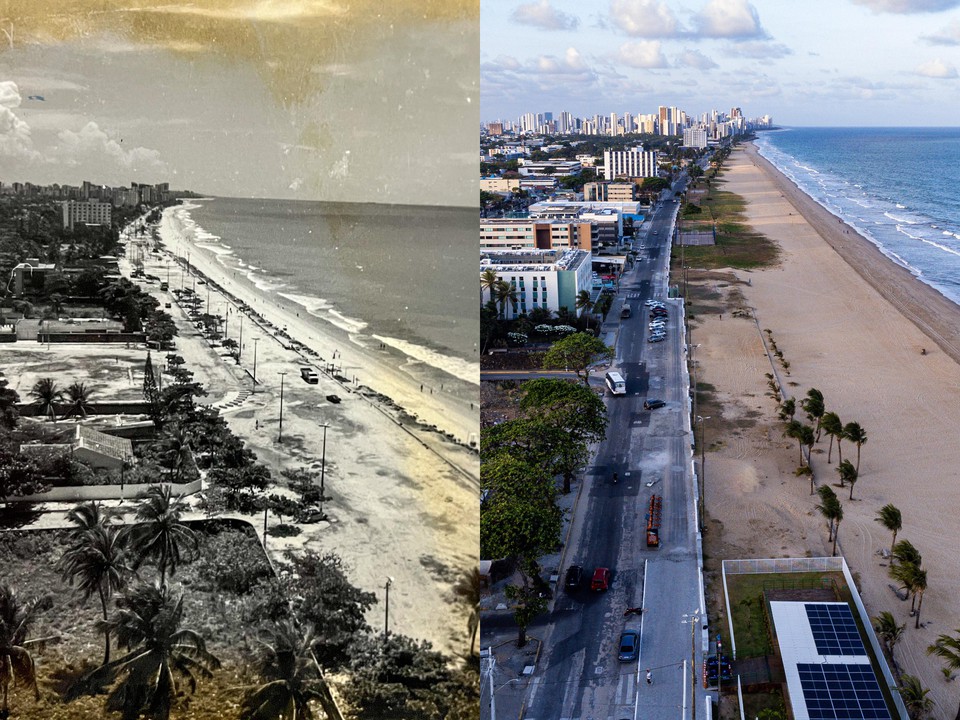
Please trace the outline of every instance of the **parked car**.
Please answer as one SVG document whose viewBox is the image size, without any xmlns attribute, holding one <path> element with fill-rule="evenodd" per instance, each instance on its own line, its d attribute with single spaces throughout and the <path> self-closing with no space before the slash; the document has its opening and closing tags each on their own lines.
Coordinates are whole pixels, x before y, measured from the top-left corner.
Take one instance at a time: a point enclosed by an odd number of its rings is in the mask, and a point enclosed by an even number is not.
<svg viewBox="0 0 960 720">
<path fill-rule="evenodd" d="M 644 402 L 643 407 L 646 410 L 651 410 L 663 407 L 666 405 L 666 402 L 660 399 L 649 399 Z"/>
<path fill-rule="evenodd" d="M 339 404 L 341 402 L 341 398 L 335 394 L 331 394 L 326 396 L 326 399 L 330 402 L 335 404 Z"/>
<path fill-rule="evenodd" d="M 591 583 L 591 590 L 597 592 L 605 591 L 609 588 L 610 576 L 610 572 L 609 568 L 597 567 L 594 572 Z"/>
<path fill-rule="evenodd" d="M 580 588 L 583 582 L 583 567 L 576 565 L 572 565 L 567 569 L 565 580 L 565 587 L 568 592 L 575 592 Z"/>
<path fill-rule="evenodd" d="M 648 338 L 648 342 L 651 343 L 662 342 L 666 340 L 666 335 L 665 334 L 661 335 L 655 335 Z"/>
<path fill-rule="evenodd" d="M 635 661 L 638 657 L 639 643 L 639 636 L 638 632 L 631 630 L 626 630 L 621 633 L 618 658 L 622 662 Z"/>
</svg>

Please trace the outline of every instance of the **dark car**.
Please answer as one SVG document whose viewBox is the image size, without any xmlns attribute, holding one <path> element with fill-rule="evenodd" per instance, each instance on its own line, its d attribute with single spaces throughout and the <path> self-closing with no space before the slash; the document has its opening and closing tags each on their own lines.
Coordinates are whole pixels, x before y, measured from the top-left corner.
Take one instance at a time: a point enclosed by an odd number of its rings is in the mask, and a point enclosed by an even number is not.
<svg viewBox="0 0 960 720">
<path fill-rule="evenodd" d="M 649 399 L 644 402 L 643 406 L 645 410 L 650 410 L 660 408 L 666 405 L 665 401 L 658 399 Z"/>
<path fill-rule="evenodd" d="M 334 394 L 333 394 L 325 396 L 327 400 L 332 403 L 337 404 L 341 402 L 341 398 Z"/>
<path fill-rule="evenodd" d="M 638 657 L 639 643 L 639 635 L 636 631 L 626 630 L 621 633 L 618 657 L 621 662 L 635 661 Z"/>
<path fill-rule="evenodd" d="M 568 592 L 575 592 L 580 588 L 583 582 L 583 569 L 581 566 L 573 565 L 568 568 L 565 579 L 565 587 Z"/>
</svg>

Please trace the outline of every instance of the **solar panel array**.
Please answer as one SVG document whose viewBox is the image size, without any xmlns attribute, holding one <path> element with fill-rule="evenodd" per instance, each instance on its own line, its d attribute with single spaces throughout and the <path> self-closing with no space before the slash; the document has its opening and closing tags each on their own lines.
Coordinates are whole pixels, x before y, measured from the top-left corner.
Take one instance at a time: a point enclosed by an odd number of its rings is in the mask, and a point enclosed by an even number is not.
<svg viewBox="0 0 960 720">
<path fill-rule="evenodd" d="M 866 656 L 867 654 L 849 606 L 845 604 L 809 604 L 804 605 L 818 653 L 822 655 L 843 655 Z"/>
<path fill-rule="evenodd" d="M 810 720 L 890 720 L 889 711 L 871 665 L 867 664 L 797 664 L 804 697 Z"/>
</svg>

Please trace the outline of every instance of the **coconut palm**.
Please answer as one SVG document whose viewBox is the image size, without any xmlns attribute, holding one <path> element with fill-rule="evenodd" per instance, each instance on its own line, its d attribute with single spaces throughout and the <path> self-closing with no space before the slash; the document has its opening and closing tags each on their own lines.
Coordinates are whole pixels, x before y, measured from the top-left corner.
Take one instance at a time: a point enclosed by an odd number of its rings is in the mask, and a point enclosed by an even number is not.
<svg viewBox="0 0 960 720">
<path fill-rule="evenodd" d="M 25 686 L 33 690 L 35 700 L 39 701 L 40 696 L 36 680 L 35 664 L 29 648 L 42 640 L 28 640 L 31 627 L 40 613 L 53 605 L 49 597 L 37 598 L 24 601 L 10 585 L 0 585 L 0 690 L 2 697 L 0 704 L 0 717 L 9 717 L 9 690 L 11 684 Z"/>
<path fill-rule="evenodd" d="M 841 503 L 838 500 L 833 510 L 833 515 L 832 519 L 834 523 L 833 545 L 832 552 L 832 556 L 836 556 L 837 542 L 838 542 L 839 526 L 844 516 Z"/>
<path fill-rule="evenodd" d="M 180 424 L 169 429 L 160 444 L 160 450 L 164 457 L 164 463 L 170 470 L 172 474 L 172 482 L 177 483 L 181 482 L 184 470 L 188 465 L 191 452 L 191 435 L 187 429 Z"/>
<path fill-rule="evenodd" d="M 889 568 L 888 573 L 890 577 L 898 583 L 899 587 L 905 590 L 907 594 L 907 598 L 911 598 L 911 616 L 915 613 L 917 594 L 917 586 L 925 583 L 925 578 L 920 575 L 921 571 L 925 576 L 925 571 L 922 571 L 919 564 L 903 562 Z"/>
<path fill-rule="evenodd" d="M 128 572 L 120 531 L 112 525 L 100 524 L 74 535 L 74 540 L 60 559 L 59 566 L 64 577 L 72 586 L 75 582 L 84 602 L 93 594 L 97 593 L 100 600 L 104 624 L 108 619 L 108 601 L 124 586 Z M 104 664 L 110 663 L 110 635 L 108 629 L 104 633 Z"/>
<path fill-rule="evenodd" d="M 920 720 L 928 714 L 933 705 L 932 699 L 927 696 L 929 689 L 923 688 L 920 681 L 917 677 L 904 673 L 901 677 L 901 685 L 897 688 L 912 720 Z"/>
<path fill-rule="evenodd" d="M 807 447 L 807 463 L 809 466 L 809 461 L 810 453 L 815 442 L 815 436 L 814 429 L 808 425 L 802 424 L 797 438 L 802 448 Z M 803 455 L 801 450 L 802 459 Z"/>
<path fill-rule="evenodd" d="M 940 634 L 934 644 L 928 646 L 927 653 L 934 655 L 941 659 L 947 672 L 956 670 L 960 670 L 960 629 L 955 630 L 956 635 L 952 636 L 945 634 Z M 956 719 L 960 720 L 960 709 L 958 709 Z"/>
<path fill-rule="evenodd" d="M 782 402 L 779 408 L 779 419 L 786 422 L 789 418 L 792 423 L 796 412 L 796 402 L 794 398 L 788 398 Z"/>
<path fill-rule="evenodd" d="M 494 269 L 486 269 L 481 274 L 481 291 L 489 291 L 489 300 L 495 300 L 495 294 L 497 283 L 499 279 Z"/>
<path fill-rule="evenodd" d="M 857 422 L 850 422 L 845 425 L 843 431 L 844 438 L 856 444 L 857 448 L 857 455 L 856 468 L 858 474 L 859 472 L 860 458 L 862 445 L 867 442 L 867 436 L 865 431 Z"/>
<path fill-rule="evenodd" d="M 181 555 L 185 549 L 195 553 L 199 544 L 195 533 L 180 521 L 183 510 L 182 497 L 173 498 L 170 486 L 151 486 L 138 508 L 136 516 L 137 524 L 130 527 L 125 535 L 134 559 L 131 567 L 135 572 L 148 559 L 154 560 L 157 564 L 160 574 L 160 585 L 165 589 L 167 570 L 172 576 L 181 562 Z"/>
<path fill-rule="evenodd" d="M 841 487 L 845 487 L 848 482 L 850 486 L 850 498 L 852 501 L 853 489 L 858 478 L 857 471 L 853 464 L 848 460 L 844 460 L 837 466 L 836 470 L 840 477 Z"/>
<path fill-rule="evenodd" d="M 915 629 L 919 629 L 920 625 L 920 616 L 922 605 L 923 596 L 927 587 L 927 570 L 917 567 L 913 575 L 911 588 L 915 599 L 919 598 L 916 608 L 915 621 Z"/>
<path fill-rule="evenodd" d="M 828 485 L 823 485 L 816 490 L 821 499 L 821 503 L 816 507 L 824 518 L 828 520 L 828 541 L 833 541 L 835 517 L 840 504 L 838 499 L 832 489 Z"/>
<path fill-rule="evenodd" d="M 825 412 L 823 397 L 819 390 L 812 388 L 807 393 L 807 397 L 801 401 L 801 405 L 811 422 L 816 422 L 815 433 L 816 431 L 816 441 L 818 442 L 820 438 L 822 418 Z"/>
<path fill-rule="evenodd" d="M 900 510 L 890 503 L 881 508 L 875 520 L 883 525 L 888 530 L 892 532 L 891 555 L 892 556 L 898 532 L 902 529 L 902 518 Z"/>
<path fill-rule="evenodd" d="M 834 440 L 837 440 L 838 454 L 840 450 L 839 440 L 843 431 L 843 426 L 838 414 L 831 412 L 825 412 L 821 418 L 820 423 L 822 430 L 830 436 L 830 443 L 828 451 L 828 465 L 831 461 L 832 451 Z"/>
<path fill-rule="evenodd" d="M 42 414 L 49 416 L 51 420 L 56 421 L 56 405 L 62 398 L 62 391 L 57 388 L 55 381 L 49 378 L 44 378 L 37 381 L 29 393 Z"/>
<path fill-rule="evenodd" d="M 81 382 L 75 382 L 67 388 L 66 393 L 69 399 L 67 411 L 61 419 L 65 419 L 74 414 L 78 414 L 86 420 L 89 407 L 89 398 L 92 391 Z"/>
<path fill-rule="evenodd" d="M 117 599 L 117 615 L 109 621 L 100 623 L 101 630 L 114 633 L 118 648 L 129 651 L 121 657 L 98 668 L 84 678 L 70 693 L 70 697 L 115 683 L 106 701 L 106 711 L 122 712 L 124 718 L 135 719 L 144 714 L 157 720 L 167 720 L 175 697 L 186 688 L 195 692 L 198 677 L 209 678 L 221 662 L 207 650 L 204 639 L 193 630 L 182 628 L 183 604 L 182 595 L 174 599 L 165 588 L 158 585 L 142 585 Z"/>
<path fill-rule="evenodd" d="M 471 637 L 470 650 L 470 655 L 474 655 L 474 647 L 479 626 L 480 591 L 481 579 L 479 568 L 476 567 L 470 570 L 463 570 L 454 588 L 454 593 L 469 611 L 468 624 L 468 631 Z"/>
<path fill-rule="evenodd" d="M 244 720 L 273 720 L 300 719 L 309 720 L 314 717 L 310 701 L 315 700 L 321 703 L 328 717 L 339 717 L 339 710 L 334 715 L 327 711 L 330 694 L 311 649 L 315 639 L 313 626 L 309 627 L 305 632 L 298 629 L 292 620 L 283 620 L 272 628 L 270 642 L 261 642 L 262 652 L 258 659 L 259 673 L 266 682 L 248 693 L 244 699 L 241 714 Z"/>
<path fill-rule="evenodd" d="M 802 441 L 801 436 L 803 424 L 797 420 L 789 420 L 783 433 L 784 437 L 792 438 L 797 440 L 800 453 L 800 465 L 802 466 L 804 462 L 802 450 Z"/>
<path fill-rule="evenodd" d="M 897 563 L 906 564 L 911 564 L 919 566 L 922 564 L 922 556 L 909 540 L 902 540 L 894 544 L 892 551 L 892 560 Z"/>
<path fill-rule="evenodd" d="M 905 624 L 899 626 L 896 622 L 893 615 L 888 611 L 884 611 L 872 619 L 874 628 L 880 638 L 884 643 L 892 662 L 893 658 L 894 647 L 901 637 L 905 628 Z"/>
<path fill-rule="evenodd" d="M 506 280 L 501 279 L 497 281 L 495 288 L 496 299 L 500 306 L 500 319 L 505 318 L 507 302 L 515 303 L 517 299 L 517 291 L 514 285 Z"/>
</svg>

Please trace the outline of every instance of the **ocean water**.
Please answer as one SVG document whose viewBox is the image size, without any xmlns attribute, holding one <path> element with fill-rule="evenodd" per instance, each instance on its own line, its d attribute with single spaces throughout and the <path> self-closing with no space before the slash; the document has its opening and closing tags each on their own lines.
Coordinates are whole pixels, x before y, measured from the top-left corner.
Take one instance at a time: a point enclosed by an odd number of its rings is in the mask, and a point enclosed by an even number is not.
<svg viewBox="0 0 960 720">
<path fill-rule="evenodd" d="M 225 268 L 255 284 L 264 297 L 277 296 L 298 307 L 294 310 L 311 315 L 313 322 L 330 325 L 348 333 L 355 344 L 369 348 L 383 342 L 407 358 L 401 367 L 420 380 L 440 373 L 468 384 L 480 382 L 476 349 L 479 333 L 474 266 L 476 251 L 476 213 L 467 208 L 454 208 L 250 199 L 218 198 L 187 201 L 171 211 L 177 214 L 192 242 L 214 255 Z M 170 248 L 183 256 L 187 248 Z"/>
<path fill-rule="evenodd" d="M 819 203 L 859 231 L 891 259 L 960 305 L 960 128 L 793 128 L 759 133 L 756 144 L 760 153 Z"/>
</svg>

